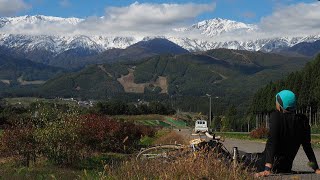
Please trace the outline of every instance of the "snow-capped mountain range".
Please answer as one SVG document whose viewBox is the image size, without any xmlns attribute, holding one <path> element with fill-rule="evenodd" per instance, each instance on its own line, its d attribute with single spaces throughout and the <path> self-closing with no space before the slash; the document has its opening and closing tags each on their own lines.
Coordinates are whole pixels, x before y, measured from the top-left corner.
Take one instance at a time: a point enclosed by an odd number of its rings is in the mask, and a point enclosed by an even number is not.
<svg viewBox="0 0 320 180">
<path fill-rule="evenodd" d="M 36 50 L 44 50 L 55 54 L 59 54 L 74 49 L 80 49 L 97 53 L 114 48 L 119 48 L 123 49 L 137 42 L 150 39 L 155 37 L 133 37 L 90 35 L 37 35 L 16 34 L 5 31 L 7 28 L 14 29 L 22 29 L 35 24 L 45 25 L 51 23 L 55 23 L 61 25 L 77 25 L 85 21 L 84 19 L 72 18 L 64 18 L 38 15 L 36 16 L 24 16 L 8 18 L 0 18 L 0 46 L 12 49 L 17 49 L 21 52 L 28 52 Z M 167 39 L 190 51 L 203 51 L 211 49 L 222 48 L 256 51 L 260 50 L 262 51 L 269 52 L 279 48 L 286 48 L 291 47 L 301 42 L 313 42 L 320 39 L 320 35 L 313 35 L 301 37 L 282 37 L 263 39 L 259 39 L 243 41 L 235 40 L 223 40 L 215 41 L 216 38 L 228 33 L 238 32 L 253 33 L 259 29 L 256 25 L 233 21 L 224 19 L 217 18 L 214 19 L 202 21 L 189 27 L 178 28 L 171 30 L 174 32 L 186 33 L 186 37 L 180 36 L 161 37 Z M 206 39 L 188 38 L 187 34 L 193 32 L 208 38 Z"/>
<path fill-rule="evenodd" d="M 252 32 L 258 29 L 259 28 L 255 25 L 242 23 L 243 22 L 239 22 L 218 18 L 202 21 L 189 27 L 184 28 L 180 28 L 174 29 L 174 31 L 183 32 L 198 31 L 202 34 L 210 37 L 214 37 L 220 35 L 224 33 L 231 32 L 239 31 Z"/>
</svg>

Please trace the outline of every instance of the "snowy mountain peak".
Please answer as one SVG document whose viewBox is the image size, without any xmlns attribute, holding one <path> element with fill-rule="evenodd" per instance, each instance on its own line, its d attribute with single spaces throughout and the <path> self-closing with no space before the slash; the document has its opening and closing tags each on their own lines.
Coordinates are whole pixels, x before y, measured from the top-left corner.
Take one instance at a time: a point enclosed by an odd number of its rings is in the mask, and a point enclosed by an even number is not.
<svg viewBox="0 0 320 180">
<path fill-rule="evenodd" d="M 176 31 L 181 32 L 200 31 L 200 33 L 209 37 L 212 37 L 220 35 L 224 33 L 239 31 L 248 32 L 253 31 L 258 29 L 259 28 L 255 25 L 242 23 L 243 22 L 232 21 L 232 20 L 217 18 L 213 18 L 215 19 L 205 20 L 197 23 L 189 27 L 177 28 L 173 30 Z"/>
<path fill-rule="evenodd" d="M 38 15 L 33 16 L 7 17 L 0 18 L 0 45 L 15 50 L 26 53 L 44 50 L 56 55 L 72 49 L 81 49 L 87 51 L 101 52 L 108 49 L 117 48 L 123 49 L 142 40 L 147 41 L 156 38 L 164 38 L 169 40 L 190 51 L 202 51 L 219 48 L 237 49 L 255 51 L 261 50 L 269 52 L 275 49 L 291 47 L 301 42 L 312 42 L 320 39 L 320 35 L 313 35 L 301 37 L 279 37 L 266 39 L 238 40 L 228 40 L 224 38 L 233 33 L 237 33 L 249 35 L 253 32 L 260 31 L 256 25 L 219 18 L 212 19 L 199 22 L 190 26 L 174 29 L 173 32 L 178 32 L 179 36 L 166 37 L 162 36 L 144 37 L 138 37 L 130 36 L 126 37 L 120 36 L 109 36 L 81 34 L 76 35 L 60 34 L 45 35 L 43 34 L 32 34 L 32 35 L 8 33 L 12 29 L 19 29 L 28 28 L 32 25 L 36 30 L 39 24 L 44 27 L 48 24 L 57 24 L 61 26 L 75 26 L 85 20 L 77 18 L 66 18 Z M 188 36 L 190 32 L 196 36 L 202 34 L 203 39 L 193 39 Z M 5 29 L 1 34 L 1 29 Z"/>
<path fill-rule="evenodd" d="M 193 25 L 192 28 L 200 30 L 202 33 L 203 34 L 204 34 L 211 37 L 223 34 L 224 33 L 236 31 L 252 31 L 257 29 L 257 27 L 255 25 L 247 24 L 230 20 L 218 18 L 216 18 L 214 19 L 202 21 L 198 23 Z"/>
<path fill-rule="evenodd" d="M 85 19 L 73 18 L 65 18 L 49 16 L 39 15 L 32 16 L 28 15 L 24 15 L 26 16 L 10 17 L 6 17 L 0 18 L 0 29 L 1 27 L 6 26 L 10 26 L 26 24 L 30 24 L 49 23 L 59 23 L 75 25 L 79 23 Z"/>
</svg>

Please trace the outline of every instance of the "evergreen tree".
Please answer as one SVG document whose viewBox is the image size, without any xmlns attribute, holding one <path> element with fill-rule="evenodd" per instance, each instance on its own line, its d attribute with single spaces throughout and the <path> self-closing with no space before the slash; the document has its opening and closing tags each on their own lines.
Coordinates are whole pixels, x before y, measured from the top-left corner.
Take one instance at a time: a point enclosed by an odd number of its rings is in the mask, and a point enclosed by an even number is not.
<svg viewBox="0 0 320 180">
<path fill-rule="evenodd" d="M 308 63 L 301 71 L 292 73 L 285 79 L 274 82 L 272 82 L 263 88 L 257 91 L 253 98 L 250 108 L 249 107 L 249 112 L 254 114 L 261 113 L 271 112 L 274 108 L 275 98 L 276 93 L 282 90 L 287 89 L 292 90 L 298 97 L 298 109 L 306 109 L 312 106 L 312 109 L 317 109 L 320 104 L 320 56 L 319 54 L 314 61 Z"/>
<path fill-rule="evenodd" d="M 240 123 L 241 122 L 237 121 L 237 111 L 235 106 L 233 105 L 229 108 L 228 109 L 226 113 L 226 116 L 223 118 L 222 123 L 222 130 L 225 131 L 237 131 Z"/>
</svg>

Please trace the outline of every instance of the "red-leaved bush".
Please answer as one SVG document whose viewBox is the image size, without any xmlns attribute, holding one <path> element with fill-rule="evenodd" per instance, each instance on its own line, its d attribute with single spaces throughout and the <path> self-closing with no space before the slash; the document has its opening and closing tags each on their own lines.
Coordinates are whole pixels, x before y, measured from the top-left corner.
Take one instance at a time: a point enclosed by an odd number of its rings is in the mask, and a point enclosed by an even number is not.
<svg viewBox="0 0 320 180">
<path fill-rule="evenodd" d="M 126 122 L 122 122 L 111 119 L 110 117 L 90 114 L 92 115 L 86 115 L 80 117 L 81 121 L 81 126 L 79 132 L 81 138 L 84 144 L 88 145 L 92 150 L 103 152 L 128 152 L 133 149 L 137 148 L 140 138 L 144 136 L 154 136 L 155 130 L 149 127 L 136 125 L 132 123 Z"/>
<path fill-rule="evenodd" d="M 3 147 L 3 153 L 4 153 L 8 156 L 16 156 L 20 159 L 21 159 L 22 164 L 28 166 L 31 161 L 35 162 L 36 158 L 39 148 L 35 139 L 33 135 L 34 130 L 35 129 L 29 126 L 25 126 L 27 127 L 14 127 L 4 130 L 3 134 L 1 138 L 2 142 L 1 143 Z"/>
<path fill-rule="evenodd" d="M 268 129 L 264 127 L 259 127 L 261 128 L 258 128 L 250 132 L 250 137 L 253 138 L 259 139 L 266 138 L 267 138 L 268 134 Z"/>
<path fill-rule="evenodd" d="M 62 165 L 73 165 L 94 153 L 114 152 L 125 153 L 129 153 L 139 148 L 141 137 L 148 136 L 154 136 L 155 132 L 155 129 L 146 126 L 142 126 L 127 122 L 114 120 L 109 117 L 105 116 L 90 114 L 92 115 L 60 114 L 59 118 L 48 121 L 40 119 L 39 121 L 44 123 L 39 126 L 38 119 L 33 123 L 16 125 L 6 129 L 0 138 L 1 142 L 1 151 L 5 151 L 8 155 L 19 157 L 23 160 L 23 164 L 28 165 L 30 161 L 35 161 L 36 157 L 39 156 L 46 157 L 51 163 Z"/>
</svg>

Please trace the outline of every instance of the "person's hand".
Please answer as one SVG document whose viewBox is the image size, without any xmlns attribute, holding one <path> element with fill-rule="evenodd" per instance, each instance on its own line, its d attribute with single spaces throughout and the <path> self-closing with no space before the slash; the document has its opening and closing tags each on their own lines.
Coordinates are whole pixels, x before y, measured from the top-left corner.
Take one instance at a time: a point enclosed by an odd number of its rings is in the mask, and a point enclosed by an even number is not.
<svg viewBox="0 0 320 180">
<path fill-rule="evenodd" d="M 317 174 L 320 174 L 320 169 L 318 169 L 314 172 Z"/>
<path fill-rule="evenodd" d="M 257 173 L 253 176 L 257 178 L 262 177 L 266 177 L 270 175 L 272 173 L 269 171 L 264 171 Z"/>
</svg>

